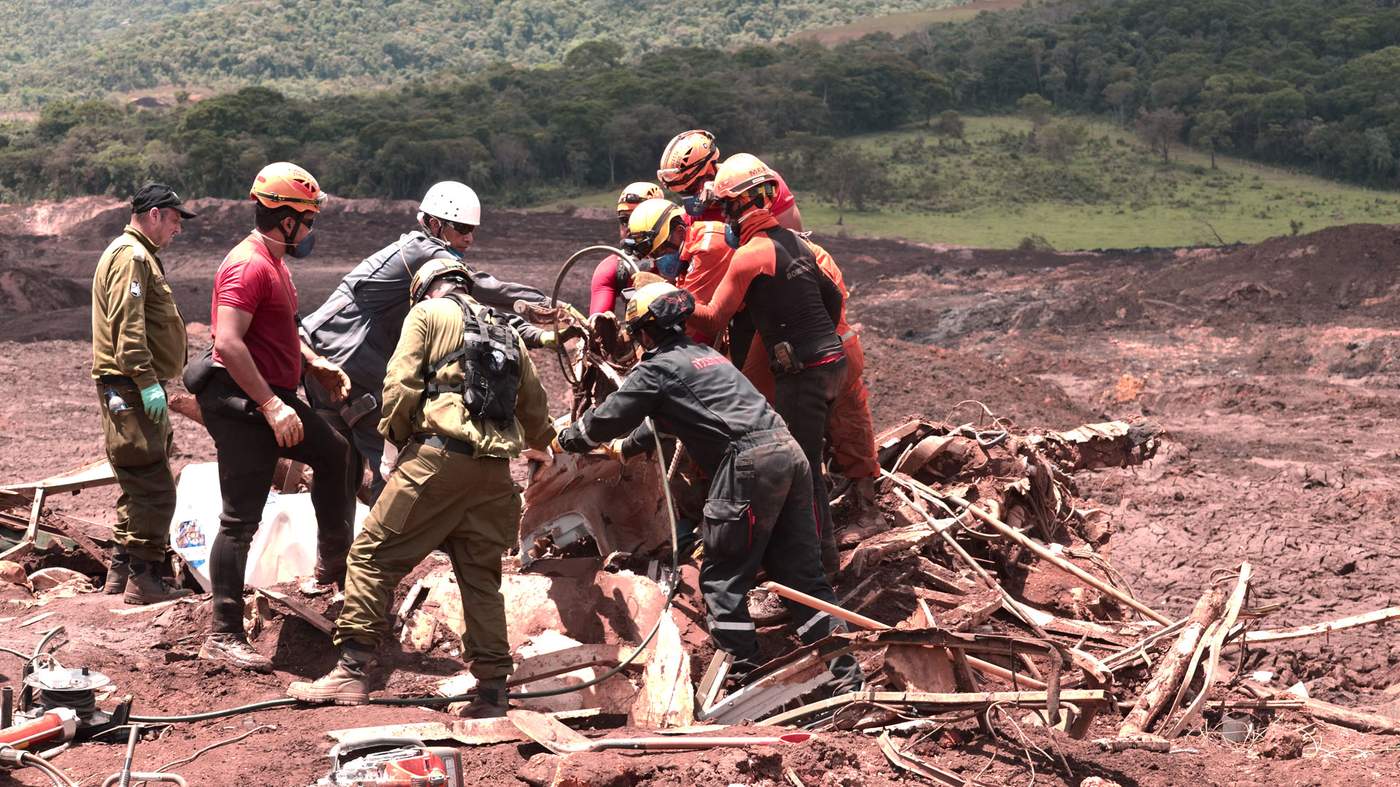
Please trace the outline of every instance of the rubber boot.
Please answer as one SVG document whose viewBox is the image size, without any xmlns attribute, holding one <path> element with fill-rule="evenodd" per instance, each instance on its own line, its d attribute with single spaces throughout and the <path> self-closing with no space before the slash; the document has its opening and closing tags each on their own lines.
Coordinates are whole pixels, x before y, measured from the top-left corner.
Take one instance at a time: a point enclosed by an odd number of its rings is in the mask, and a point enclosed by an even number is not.
<svg viewBox="0 0 1400 787">
<path fill-rule="evenodd" d="M 372 661 L 372 651 L 351 646 L 342 646 L 338 663 L 330 672 L 313 682 L 297 681 L 290 684 L 287 693 L 291 698 L 312 703 L 332 703 L 340 705 L 355 705 L 365 703 L 369 697 L 367 671 Z"/>
<path fill-rule="evenodd" d="M 243 634 L 223 633 L 210 633 L 204 642 L 199 653 L 199 659 L 225 662 L 239 668 L 261 672 L 272 672 L 272 661 L 257 651 Z"/>
<path fill-rule="evenodd" d="M 477 719 L 506 717 L 508 709 L 508 703 L 505 677 L 492 679 L 481 680 L 478 685 L 475 699 L 461 711 L 460 715 L 464 718 L 470 718 Z"/>
<path fill-rule="evenodd" d="M 122 547 L 114 547 L 109 565 L 103 590 L 103 594 L 114 595 L 123 593 L 127 585 L 128 578 L 130 574 L 130 557 Z"/>
<path fill-rule="evenodd" d="M 185 597 L 192 594 L 192 590 L 170 586 L 156 571 L 156 564 L 134 558 L 129 561 L 130 570 L 123 598 L 124 603 L 134 605 L 146 605 Z"/>
</svg>

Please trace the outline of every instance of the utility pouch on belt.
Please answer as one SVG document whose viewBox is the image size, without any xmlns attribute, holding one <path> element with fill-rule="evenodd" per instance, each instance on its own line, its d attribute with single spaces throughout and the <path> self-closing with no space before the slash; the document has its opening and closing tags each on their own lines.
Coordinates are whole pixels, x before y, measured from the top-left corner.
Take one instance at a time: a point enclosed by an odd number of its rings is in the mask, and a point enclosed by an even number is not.
<svg viewBox="0 0 1400 787">
<path fill-rule="evenodd" d="M 196 359 L 188 363 L 183 373 L 182 378 L 186 390 L 192 394 L 197 395 L 206 388 L 215 370 L 212 357 L 212 345 Z"/>
<path fill-rule="evenodd" d="M 770 351 L 770 368 L 776 374 L 797 374 L 803 371 L 803 365 L 799 360 L 793 346 L 787 340 L 775 344 Z"/>
<path fill-rule="evenodd" d="M 427 395 L 431 397 L 449 392 L 460 393 L 469 417 L 493 422 L 506 428 L 514 422 L 516 402 L 521 376 L 521 360 L 515 332 L 486 309 L 475 309 L 469 300 L 453 297 L 463 309 L 464 330 L 461 347 L 441 359 L 426 372 Z M 460 387 L 443 385 L 433 382 L 443 368 L 459 360 L 464 376 Z"/>
<path fill-rule="evenodd" d="M 366 393 L 348 402 L 338 410 L 347 427 L 351 428 L 367 415 L 379 409 L 379 404 L 372 394 Z"/>
</svg>

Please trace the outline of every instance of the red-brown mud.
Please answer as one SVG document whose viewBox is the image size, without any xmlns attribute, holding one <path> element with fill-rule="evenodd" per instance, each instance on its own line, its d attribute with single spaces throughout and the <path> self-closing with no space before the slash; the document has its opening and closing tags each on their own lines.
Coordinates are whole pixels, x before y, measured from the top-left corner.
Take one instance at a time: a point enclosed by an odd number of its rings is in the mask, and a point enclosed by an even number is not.
<svg viewBox="0 0 1400 787">
<path fill-rule="evenodd" d="M 1257 605 L 1285 605 L 1261 624 L 1278 629 L 1396 604 L 1400 556 L 1393 524 L 1400 512 L 1399 276 L 1400 230 L 1358 225 L 1227 251 L 1100 255 L 938 250 L 891 242 L 821 237 L 852 284 L 851 318 L 863 324 L 874 419 L 883 428 L 913 415 L 971 421 L 974 411 L 953 406 L 971 398 L 1026 427 L 1067 428 L 1086 421 L 1145 414 L 1171 434 L 1159 456 L 1143 468 L 1082 473 L 1075 479 L 1083 496 L 1111 513 L 1116 530 L 1105 552 L 1141 598 L 1170 615 L 1187 612 L 1215 571 L 1253 562 Z M 86 278 L 124 216 L 85 204 L 70 220 L 0 210 L 0 214 L 0 482 L 43 477 L 102 457 L 89 360 Z M 1005 785 L 1035 783 L 1076 785 L 1093 775 L 1127 784 L 1393 784 L 1400 780 L 1400 757 L 1392 740 L 1298 720 L 1304 741 L 1301 758 L 1277 759 L 1263 743 L 1233 744 L 1212 733 L 1180 739 L 1175 753 L 1102 753 L 1090 744 L 1024 726 L 1026 741 L 1064 759 L 1026 758 L 1027 745 L 991 742 L 964 724 L 914 746 L 937 765 Z M 62 662 L 104 670 L 145 714 L 194 712 L 280 696 L 288 680 L 321 674 L 335 658 L 328 639 L 296 619 L 274 618 L 257 640 L 279 670 L 271 676 L 236 674 L 194 659 L 208 613 L 196 606 L 119 617 L 112 597 L 85 595 L 26 610 L 0 601 L 0 619 L 57 610 L 58 616 L 25 629 L 0 623 L 0 644 L 28 651 L 51 624 L 64 624 L 69 642 L 58 651 Z M 259 725 L 277 726 L 174 769 L 195 784 L 307 785 L 325 771 L 326 729 L 442 718 L 422 708 L 271 710 L 175 727 L 136 748 L 138 767 L 148 770 Z M 868 737 L 841 732 L 798 749 L 631 755 L 612 752 L 569 756 L 567 768 L 580 784 L 784 784 L 791 772 L 806 784 L 906 784 Z M 1316 698 L 1389 712 L 1400 677 L 1400 651 L 1390 630 L 1375 627 L 1253 650 L 1244 667 L 1278 672 L 1277 685 L 1303 680 Z M 496 275 L 550 287 L 561 261 L 577 248 L 611 238 L 611 223 L 565 215 L 489 212 L 469 260 Z M 412 226 L 408 203 L 343 203 L 320 221 L 317 255 L 293 267 L 305 312 L 315 307 L 350 266 Z M 211 202 L 164 256 L 186 321 L 207 324 L 211 276 L 222 254 L 245 232 L 247 205 Z M 552 767 L 537 746 L 520 744 L 463 749 L 474 782 L 503 785 Z M 455 658 L 390 653 L 393 674 L 379 690 L 417 692 L 461 668 Z M 122 746 L 92 744 L 64 753 L 55 762 L 72 777 L 92 785 L 120 767 Z M 54 501 L 54 508 L 98 523 L 111 522 L 114 491 L 100 488 Z M 177 463 L 212 460 L 212 446 L 201 426 L 176 418 Z M 551 354 L 534 356 L 560 403 L 566 387 Z M 562 296 L 582 303 L 587 272 L 572 273 Z M 17 660 L 0 654 L 0 684 L 17 679 Z M 18 784 L 44 784 L 38 772 L 20 771 Z M 1103 718 L 1094 734 L 1111 734 L 1117 723 Z"/>
</svg>

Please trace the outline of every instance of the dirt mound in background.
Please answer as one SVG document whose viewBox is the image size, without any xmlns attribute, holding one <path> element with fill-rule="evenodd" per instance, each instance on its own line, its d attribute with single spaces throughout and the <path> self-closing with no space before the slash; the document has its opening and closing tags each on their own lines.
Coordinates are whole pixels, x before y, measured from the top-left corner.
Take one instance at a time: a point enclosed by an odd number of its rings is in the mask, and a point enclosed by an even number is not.
<svg viewBox="0 0 1400 787">
<path fill-rule="evenodd" d="M 1225 325 L 1262 321 L 1287 324 L 1303 324 L 1337 320 L 1340 311 L 1371 317 L 1392 317 L 1400 315 L 1400 270 L 1395 263 L 1400 254 L 1400 227 L 1381 225 L 1355 225 L 1331 228 L 1301 236 L 1276 238 L 1222 255 L 1189 256 L 1142 283 L 1141 293 L 1211 308 L 1207 323 Z"/>
<path fill-rule="evenodd" d="M 39 270 L 27 268 L 0 269 L 0 316 L 8 317 L 37 312 L 44 312 L 86 305 L 91 301 L 88 288 L 74 280 L 51 275 Z"/>
<path fill-rule="evenodd" d="M 102 213 L 114 210 L 127 210 L 127 201 L 109 196 L 88 196 L 59 201 L 45 201 L 22 205 L 0 204 L 0 235 L 22 235 L 49 236 L 63 234 L 76 225 L 81 224 Z"/>
</svg>

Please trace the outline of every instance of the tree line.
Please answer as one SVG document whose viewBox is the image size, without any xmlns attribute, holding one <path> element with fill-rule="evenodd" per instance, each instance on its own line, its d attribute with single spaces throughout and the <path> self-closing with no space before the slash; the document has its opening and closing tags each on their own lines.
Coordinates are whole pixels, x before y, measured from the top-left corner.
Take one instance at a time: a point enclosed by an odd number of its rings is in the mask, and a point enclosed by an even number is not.
<svg viewBox="0 0 1400 787">
<path fill-rule="evenodd" d="M 191 194 L 239 196 L 262 162 L 287 158 L 307 165 L 333 194 L 415 198 L 432 182 L 450 173 L 476 185 L 501 204 L 525 204 L 567 189 L 596 188 L 651 176 L 664 141 L 681 128 L 700 126 L 715 130 L 725 151 L 764 150 L 795 164 L 796 187 L 821 177 L 835 138 L 915 124 L 957 125 L 946 113 L 1019 111 L 1039 119 L 1062 113 L 1101 113 L 1137 129 L 1166 158 L 1181 141 L 1375 186 L 1396 186 L 1400 109 L 1400 15 L 1394 0 L 1119 0 L 1084 0 L 980 16 L 967 23 L 938 25 L 897 38 L 884 33 L 831 48 L 808 42 L 724 50 L 672 47 L 630 59 L 616 42 L 588 42 L 569 51 L 559 67 L 520 67 L 498 64 L 452 79 L 416 79 L 406 86 L 373 92 L 298 99 L 261 86 L 164 108 L 144 109 L 91 100 L 45 104 L 36 123 L 0 126 L 0 200 L 129 191 L 150 177 L 172 181 Z M 1048 132 L 1041 142 L 1051 150 L 1057 140 Z"/>
</svg>

